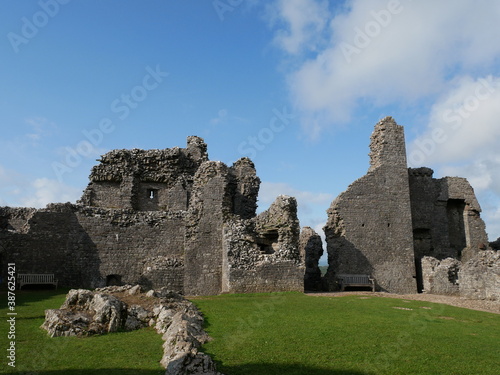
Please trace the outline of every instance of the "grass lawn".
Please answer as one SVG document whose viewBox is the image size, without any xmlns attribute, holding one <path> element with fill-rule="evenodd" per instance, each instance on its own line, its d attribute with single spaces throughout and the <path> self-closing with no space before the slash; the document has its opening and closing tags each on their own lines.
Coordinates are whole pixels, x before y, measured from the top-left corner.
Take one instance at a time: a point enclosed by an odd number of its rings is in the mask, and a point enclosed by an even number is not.
<svg viewBox="0 0 500 375">
<path fill-rule="evenodd" d="M 66 291 L 16 291 L 16 369 L 7 365 L 8 360 L 4 355 L 9 347 L 7 315 L 7 296 L 5 292 L 0 293 L 1 302 L 0 307 L 0 344 L 2 355 L 0 374 L 75 375 L 157 375 L 164 374 L 164 370 L 159 363 L 162 356 L 162 339 L 152 328 L 131 332 L 123 332 L 86 338 L 65 337 L 53 338 L 48 337 L 45 331 L 38 327 L 43 323 L 45 309 L 59 308 L 64 301 Z"/>
<path fill-rule="evenodd" d="M 299 375 L 372 374 L 485 374 L 496 375 L 500 373 L 500 315 L 418 301 L 408 301 L 397 299 L 360 296 L 332 297 L 316 297 L 295 293 L 271 293 L 273 294 L 229 295 L 193 299 L 206 316 L 206 328 L 214 340 L 204 346 L 204 350 L 216 359 L 219 371 L 229 375 L 252 374 L 266 375 L 275 374 Z"/>
<path fill-rule="evenodd" d="M 500 316 L 442 305 L 423 302 L 360 296 L 332 297 L 314 297 L 296 293 L 271 293 L 264 294 L 200 297 L 192 299 L 205 313 L 207 330 L 214 340 L 205 345 L 204 350 L 215 358 L 221 371 L 227 375 L 250 374 L 254 375 L 285 374 L 315 375 L 408 374 L 498 374 L 500 351 Z M 6 357 L 3 353 L 0 374 L 61 375 L 159 375 L 165 373 L 159 363 L 162 353 L 162 338 L 152 328 L 85 338 L 49 338 L 40 327 L 44 319 L 44 309 L 57 308 L 64 302 L 65 291 L 17 291 L 16 350 L 16 369 L 8 367 Z M 6 293 L 0 293 L 1 302 L 0 309 L 1 352 L 6 353 L 9 346 L 6 301 Z"/>
</svg>

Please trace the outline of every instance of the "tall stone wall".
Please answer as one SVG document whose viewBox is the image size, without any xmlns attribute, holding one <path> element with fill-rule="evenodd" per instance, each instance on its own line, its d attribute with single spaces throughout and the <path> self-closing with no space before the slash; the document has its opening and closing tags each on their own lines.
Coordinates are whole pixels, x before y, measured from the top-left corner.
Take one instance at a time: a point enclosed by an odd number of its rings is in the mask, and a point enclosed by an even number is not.
<svg viewBox="0 0 500 375">
<path fill-rule="evenodd" d="M 222 278 L 222 229 L 225 216 L 230 214 L 231 204 L 231 197 L 229 187 L 230 180 L 228 167 L 220 162 L 204 162 L 196 175 L 190 207 L 188 214 L 188 222 L 185 251 L 186 267 L 184 278 L 185 285 L 190 294 L 201 295 L 219 294 L 221 290 Z"/>
<path fill-rule="evenodd" d="M 402 293 L 411 293 L 416 291 L 410 197 L 403 127 L 388 116 L 377 124 L 371 138 L 370 168 L 367 174 L 350 185 L 348 189 L 334 200 L 328 210 L 328 219 L 325 230 L 327 244 L 329 268 L 325 279 L 331 289 L 335 289 L 336 274 L 371 274 L 376 280 L 377 288 L 382 291 Z"/>
</svg>

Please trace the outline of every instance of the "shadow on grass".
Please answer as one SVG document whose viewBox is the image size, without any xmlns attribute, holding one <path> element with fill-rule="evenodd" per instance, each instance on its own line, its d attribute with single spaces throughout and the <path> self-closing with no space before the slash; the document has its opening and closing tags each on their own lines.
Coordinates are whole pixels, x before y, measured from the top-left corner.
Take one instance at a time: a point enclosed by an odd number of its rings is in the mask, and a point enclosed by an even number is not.
<svg viewBox="0 0 500 375">
<path fill-rule="evenodd" d="M 66 288 L 60 288 L 56 290 L 50 286 L 49 287 L 44 285 L 40 286 L 36 285 L 29 285 L 20 290 L 15 290 L 16 305 L 17 307 L 27 305 L 25 304 L 33 303 L 41 301 L 52 298 L 59 295 L 66 295 L 70 289 Z M 7 307 L 7 290 L 3 289 L 0 292 L 0 308 Z"/>
<path fill-rule="evenodd" d="M 368 375 L 371 373 L 346 370 L 333 370 L 321 369 L 300 365 L 268 364 L 249 364 L 240 366 L 227 367 L 223 370 L 225 375 L 284 375 L 282 374 L 291 375 Z M 60 370 L 33 372 L 20 372 L 21 375 L 115 375 L 163 375 L 165 370 L 151 370 L 129 369 L 109 369 L 87 370 L 69 370 Z"/>
<path fill-rule="evenodd" d="M 298 364 L 276 364 L 257 363 L 253 364 L 247 364 L 239 366 L 225 366 L 227 367 L 218 366 L 218 370 L 227 375 L 284 375 L 282 374 L 291 375 L 368 375 L 373 374 L 368 372 L 362 372 L 351 370 L 338 370 L 324 369 Z"/>
<path fill-rule="evenodd" d="M 60 370 L 38 371 L 21 371 L 16 374 L 23 375 L 164 375 L 165 370 L 152 370 L 130 369 L 120 369 L 116 368 L 114 369 L 99 369 L 95 370 L 89 369 L 72 369 Z"/>
</svg>

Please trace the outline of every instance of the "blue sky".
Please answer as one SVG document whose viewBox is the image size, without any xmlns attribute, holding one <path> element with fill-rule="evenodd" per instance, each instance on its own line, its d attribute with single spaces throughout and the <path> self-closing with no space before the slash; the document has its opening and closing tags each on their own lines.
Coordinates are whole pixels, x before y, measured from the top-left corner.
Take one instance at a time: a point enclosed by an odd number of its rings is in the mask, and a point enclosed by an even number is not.
<svg viewBox="0 0 500 375">
<path fill-rule="evenodd" d="M 127 1 L 68 0 L 0 1 L 0 183 L 0 205 L 44 207 L 49 202 L 76 201 L 86 186 L 90 170 L 100 155 L 114 148 L 157 148 L 184 147 L 188 135 L 202 136 L 208 145 L 209 158 L 231 164 L 242 156 L 251 156 L 262 181 L 259 210 L 266 209 L 279 193 L 297 196 L 301 223 L 319 230 L 326 221 L 326 210 L 334 198 L 368 170 L 369 137 L 377 120 L 389 115 L 405 126 L 409 166 L 429 166 L 435 170 L 435 178 L 448 175 L 468 177 L 478 196 L 491 241 L 500 236 L 500 43 L 500 3 L 483 0 L 402 1 L 240 0 Z"/>
</svg>

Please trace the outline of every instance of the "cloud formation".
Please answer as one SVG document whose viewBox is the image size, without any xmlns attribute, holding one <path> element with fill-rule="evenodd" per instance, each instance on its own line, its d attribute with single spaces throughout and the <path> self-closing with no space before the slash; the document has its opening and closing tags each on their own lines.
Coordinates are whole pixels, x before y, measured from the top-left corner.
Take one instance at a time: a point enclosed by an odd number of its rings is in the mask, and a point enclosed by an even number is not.
<svg viewBox="0 0 500 375">
<path fill-rule="evenodd" d="M 39 178 L 31 181 L 27 176 L 5 168 L 0 165 L 0 205 L 6 205 L 24 207 L 42 208 L 51 203 L 61 203 L 70 202 L 75 203 L 80 197 L 82 193 L 81 189 L 61 183 L 56 180 L 47 178 Z"/>
<path fill-rule="evenodd" d="M 439 98 L 431 108 L 428 125 L 424 132 L 409 146 L 409 162 L 414 166 L 436 163 L 464 161 L 479 157 L 483 158 L 488 154 L 495 152 L 495 146 L 500 138 L 500 77 L 495 77 L 491 76 L 474 79 L 470 76 L 458 77 L 448 91 Z"/>
<path fill-rule="evenodd" d="M 277 10 L 281 23 L 274 23 L 278 44 L 286 54 L 295 55 L 297 59 L 288 75 L 289 88 L 293 100 L 302 113 L 305 128 L 312 127 L 317 129 L 311 133 L 318 135 L 317 128 L 348 121 L 361 102 L 376 106 L 395 104 L 410 104 L 442 94 L 448 84 L 466 72 L 486 69 L 500 58 L 500 28 L 496 27 L 500 14 L 500 2 L 471 2 L 467 0 L 420 1 L 400 0 L 347 1 L 343 7 L 329 12 L 322 10 L 325 2 L 309 0 L 277 1 Z M 310 7 L 311 11 L 300 11 L 305 7 Z M 302 54 L 298 51 L 309 51 Z M 310 46 L 314 46 L 312 54 Z"/>
</svg>

